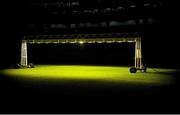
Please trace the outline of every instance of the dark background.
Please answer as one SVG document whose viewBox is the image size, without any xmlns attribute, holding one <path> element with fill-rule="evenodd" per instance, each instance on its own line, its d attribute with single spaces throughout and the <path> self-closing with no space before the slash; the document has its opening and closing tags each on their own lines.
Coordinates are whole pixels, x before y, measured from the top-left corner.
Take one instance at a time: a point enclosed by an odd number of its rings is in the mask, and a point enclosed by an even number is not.
<svg viewBox="0 0 180 115">
<path fill-rule="evenodd" d="M 41 1 L 25 0 L 27 1 L 16 1 L 4 3 L 2 19 L 3 19 L 2 23 L 1 48 L 1 68 L 8 68 L 20 61 L 20 56 L 21 40 L 23 36 L 31 34 L 61 34 L 96 33 L 119 33 L 138 32 L 142 37 L 142 48 L 143 58 L 148 67 L 179 68 L 179 48 L 177 22 L 176 16 L 177 12 L 172 2 L 168 2 L 163 0 L 93 0 L 80 0 L 78 6 L 69 6 L 59 7 L 54 3 L 65 4 L 75 2 L 72 0 L 68 1 L 64 0 L 58 2 L 58 0 L 51 2 L 47 0 Z M 1 76 L 0 82 L 1 90 L 1 95 L 0 97 L 2 105 L 0 111 L 3 113 L 179 113 L 179 108 L 177 104 L 179 103 L 179 74 L 176 74 L 176 83 L 165 87 L 138 87 L 128 88 L 123 86 L 117 87 L 109 87 L 107 86 L 101 87 L 97 85 L 93 87 L 87 85 L 79 87 L 72 84 L 56 84 L 52 86 L 44 84 L 26 84 L 20 83 L 5 76 Z M 81 45 L 77 44 L 71 45 L 67 44 L 63 45 L 58 44 L 40 45 L 32 45 L 28 46 L 28 51 L 29 61 L 36 64 L 79 64 L 102 65 L 122 65 L 129 66 L 133 65 L 134 48 L 133 44 L 94 44 L 90 45 L 86 44 Z M 100 26 L 94 27 L 83 27 L 79 25 L 86 23 L 98 24 Z M 113 26 L 111 24 L 112 20 L 121 24 Z M 120 6 L 125 9 L 119 10 L 116 8 Z M 129 20 L 133 20 L 133 24 L 127 23 Z M 44 9 L 42 4 L 49 4 Z M 94 9 L 98 9 L 99 12 L 93 13 Z M 108 7 L 115 10 L 108 11 Z M 70 24 L 75 24 L 75 27 L 71 27 Z M 86 13 L 85 9 L 91 12 L 90 13 Z M 144 4 L 150 4 L 146 8 Z M 141 22 L 138 20 L 140 19 L 145 20 Z M 153 21 L 148 21 L 148 19 L 153 19 Z M 72 11 L 77 11 L 80 13 L 74 12 Z M 102 22 L 106 24 L 101 25 Z M 135 5 L 135 7 L 130 7 Z"/>
<path fill-rule="evenodd" d="M 2 48 L 2 62 L 4 66 L 10 65 L 16 63 L 20 61 L 20 50 L 21 40 L 23 36 L 31 34 L 68 34 L 75 33 L 73 34 L 84 33 L 119 33 L 138 32 L 142 37 L 143 56 L 144 60 L 148 66 L 152 66 L 167 67 L 175 68 L 179 67 L 178 60 L 179 62 L 178 47 L 178 41 L 177 37 L 178 33 L 178 29 L 176 29 L 178 22 L 176 18 L 175 19 L 176 14 L 175 9 L 172 4 L 172 2 L 163 1 L 159 0 L 158 1 L 148 0 L 127 0 L 129 1 L 121 0 L 115 0 L 111 1 L 105 0 L 96 0 L 84 2 L 83 0 L 78 1 L 74 0 L 66 1 L 51 1 L 46 0 L 42 1 L 37 1 L 30 0 L 26 1 L 20 1 L 4 4 L 5 8 L 4 15 L 5 19 L 2 28 L 3 28 L 1 44 Z M 122 59 L 119 58 L 125 56 L 128 58 L 133 59 L 127 55 L 129 54 L 123 54 L 117 53 L 117 56 L 112 56 L 112 60 L 117 57 L 117 62 Z M 79 26 L 88 23 L 95 24 L 99 25 L 97 27 L 89 26 Z M 57 55 L 58 48 L 54 54 L 50 55 L 43 56 L 43 58 L 51 56 L 48 58 L 55 57 L 51 55 Z M 34 50 L 38 50 L 45 53 L 47 49 L 42 49 L 39 47 Z M 70 2 L 71 4 L 75 3 L 79 3 L 79 5 L 65 6 Z M 114 21 L 118 22 L 114 26 L 110 24 Z M 42 57 L 36 57 L 38 60 L 39 64 L 42 58 Z M 133 21 L 133 24 L 127 23 L 129 20 Z M 95 13 L 91 13 L 95 10 L 94 9 L 99 10 Z M 96 49 L 91 49 L 89 46 L 89 50 L 96 51 Z M 95 55 L 94 54 L 90 55 L 85 58 L 87 58 Z M 72 61 L 77 57 L 78 56 L 73 56 Z M 75 27 L 71 27 L 71 23 L 75 25 Z M 118 11 L 118 7 L 121 7 L 122 9 Z M 111 7 L 111 11 L 106 10 Z M 86 10 L 90 11 L 90 13 L 86 13 Z M 79 48 L 74 48 L 71 50 L 76 50 Z M 32 56 L 34 56 L 33 53 L 35 51 L 32 51 Z M 74 13 L 74 11 L 78 11 L 78 13 Z M 148 19 L 152 19 L 152 21 L 148 21 Z M 135 51 L 130 49 L 132 53 Z M 130 6 L 132 6 L 137 6 L 134 8 Z M 112 52 L 106 51 L 110 54 Z M 150 6 L 146 6 L 147 3 Z M 121 48 L 115 50 L 121 50 Z M 60 59 L 62 56 L 60 53 Z M 48 6 L 43 6 L 45 4 Z M 68 56 L 63 58 L 68 58 Z M 31 52 L 28 53 L 31 55 Z M 52 52 L 56 50 L 52 50 Z"/>
</svg>

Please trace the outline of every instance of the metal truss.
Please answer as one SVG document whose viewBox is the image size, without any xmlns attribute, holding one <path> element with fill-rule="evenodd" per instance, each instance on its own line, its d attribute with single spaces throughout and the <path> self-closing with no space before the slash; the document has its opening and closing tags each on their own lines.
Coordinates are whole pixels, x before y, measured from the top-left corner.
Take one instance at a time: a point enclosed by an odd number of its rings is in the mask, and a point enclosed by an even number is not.
<svg viewBox="0 0 180 115">
<path fill-rule="evenodd" d="M 58 43 L 79 43 L 81 44 L 86 43 L 121 43 L 126 42 L 131 43 L 135 43 L 135 60 L 134 67 L 130 69 L 131 74 L 136 72 L 136 70 L 145 70 L 146 72 L 146 67 L 145 69 L 142 62 L 141 43 L 141 38 L 139 34 L 137 33 L 111 33 L 109 34 L 79 34 L 61 35 L 33 35 L 25 36 L 22 41 L 21 52 L 21 60 L 20 64 L 25 67 L 29 66 L 28 65 L 27 46 L 27 44 L 39 44 Z"/>
</svg>

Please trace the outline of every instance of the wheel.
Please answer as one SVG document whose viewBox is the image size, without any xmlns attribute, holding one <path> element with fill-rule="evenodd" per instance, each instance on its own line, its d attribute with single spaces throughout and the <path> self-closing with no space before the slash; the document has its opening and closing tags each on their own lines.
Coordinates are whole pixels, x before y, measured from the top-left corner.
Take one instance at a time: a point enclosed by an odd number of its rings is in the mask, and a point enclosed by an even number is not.
<svg viewBox="0 0 180 115">
<path fill-rule="evenodd" d="M 138 70 L 134 67 L 131 67 L 130 69 L 130 73 L 136 73 L 137 71 Z"/>
<path fill-rule="evenodd" d="M 143 72 L 146 72 L 147 71 L 147 67 L 145 65 L 143 68 Z"/>
<path fill-rule="evenodd" d="M 33 63 L 29 63 L 28 67 L 30 68 L 34 68 L 34 64 Z"/>
<path fill-rule="evenodd" d="M 20 69 L 21 67 L 21 65 L 17 63 L 15 66 L 15 69 Z"/>
</svg>

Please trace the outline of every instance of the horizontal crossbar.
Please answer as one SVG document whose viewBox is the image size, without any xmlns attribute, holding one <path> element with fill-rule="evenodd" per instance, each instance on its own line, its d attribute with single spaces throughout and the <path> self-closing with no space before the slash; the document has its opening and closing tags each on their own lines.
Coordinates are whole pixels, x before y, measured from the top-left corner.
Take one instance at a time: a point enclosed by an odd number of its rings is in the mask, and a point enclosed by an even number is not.
<svg viewBox="0 0 180 115">
<path fill-rule="evenodd" d="M 139 38 L 95 38 L 85 39 L 82 38 L 78 39 L 33 39 L 29 40 L 31 39 L 25 40 L 28 42 L 26 43 L 35 44 L 41 44 L 56 43 L 115 43 L 130 42 L 136 42 L 137 39 L 141 39 Z"/>
</svg>

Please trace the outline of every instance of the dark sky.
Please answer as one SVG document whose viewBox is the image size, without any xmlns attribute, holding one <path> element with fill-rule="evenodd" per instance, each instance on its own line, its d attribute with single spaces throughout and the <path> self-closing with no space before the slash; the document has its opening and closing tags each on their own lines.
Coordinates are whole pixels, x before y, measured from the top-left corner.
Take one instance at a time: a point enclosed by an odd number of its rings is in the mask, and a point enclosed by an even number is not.
<svg viewBox="0 0 180 115">
<path fill-rule="evenodd" d="M 90 33 L 107 32 L 123 32 L 136 31 L 140 32 L 143 38 L 143 46 L 144 57 L 149 64 L 156 65 L 160 64 L 163 66 L 178 66 L 179 57 L 178 54 L 178 40 L 176 36 L 178 32 L 175 28 L 177 25 L 176 17 L 175 19 L 174 16 L 175 11 L 172 8 L 170 3 L 163 1 L 163 7 L 161 7 L 160 12 L 157 17 L 152 17 L 156 22 L 152 24 L 142 24 L 138 25 L 136 24 L 131 26 L 125 25 L 121 25 L 129 20 L 123 21 L 117 19 L 120 26 L 114 27 L 103 27 L 99 28 L 95 27 L 77 28 L 64 29 L 60 28 L 54 29 L 51 28 L 46 30 L 44 34 L 49 34 L 48 32 L 57 34 L 64 32 L 72 33 L 77 32 L 81 33 L 86 32 Z M 34 11 L 24 7 L 29 4 L 27 1 L 25 2 L 16 1 L 13 6 L 12 4 L 4 10 L 5 18 L 3 29 L 3 35 L 1 43 L 1 50 L 3 55 L 1 55 L 3 65 L 9 64 L 13 64 L 19 61 L 20 51 L 20 43 L 23 35 L 27 34 L 28 32 L 39 33 L 44 32 L 42 24 L 45 24 L 51 27 L 53 23 L 54 25 L 67 24 L 62 21 L 55 21 L 56 17 L 50 16 L 47 18 L 42 18 L 41 15 L 46 11 L 44 10 Z M 110 1 L 103 0 L 97 1 L 88 1 L 92 3 L 91 7 L 93 6 L 93 2 L 99 4 L 104 1 L 105 2 L 101 4 L 105 4 Z M 27 28 L 29 24 L 33 24 L 36 28 L 34 30 Z M 79 22 L 84 24 L 93 21 L 91 20 L 84 22 L 84 20 L 78 20 Z M 101 20 L 97 23 L 104 22 L 104 21 L 101 15 L 97 15 Z M 101 49 L 92 49 L 88 51 L 96 52 Z M 91 57 L 90 55 L 97 55 L 92 53 L 86 57 Z M 77 50 L 79 46 L 75 48 L 73 52 Z M 153 14 L 157 11 L 152 11 Z M 112 59 L 117 56 L 112 56 Z M 72 24 L 71 21 L 67 23 Z M 41 29 L 37 29 L 38 26 Z M 38 48 L 39 51 L 42 48 Z M 62 58 L 68 58 L 67 56 Z M 40 13 L 39 16 L 36 14 Z M 114 20 L 109 20 L 110 22 Z M 118 50 L 117 48 L 113 50 Z M 42 52 L 47 52 L 43 50 Z M 63 50 L 66 51 L 66 49 Z M 112 16 L 107 16 L 110 17 Z M 76 55 L 79 53 L 75 54 Z"/>
</svg>

